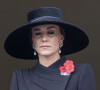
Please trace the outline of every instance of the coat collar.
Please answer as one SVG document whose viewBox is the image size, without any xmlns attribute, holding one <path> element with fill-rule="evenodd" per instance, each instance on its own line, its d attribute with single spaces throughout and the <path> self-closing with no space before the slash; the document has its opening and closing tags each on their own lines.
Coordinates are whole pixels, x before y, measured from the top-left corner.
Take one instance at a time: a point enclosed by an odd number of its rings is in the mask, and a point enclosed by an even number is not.
<svg viewBox="0 0 100 90">
<path fill-rule="evenodd" d="M 46 89 L 49 90 L 50 87 L 50 90 L 59 90 L 57 89 L 61 90 L 65 90 L 64 89 L 66 86 L 69 79 L 70 75 L 68 76 L 64 76 L 60 74 L 59 67 L 63 65 L 66 60 L 66 59 L 64 56 L 62 57 L 54 63 L 48 67 L 46 67 L 42 66 L 39 62 L 37 63 L 35 68 L 31 69 L 29 72 L 32 82 L 37 85 Z"/>
</svg>

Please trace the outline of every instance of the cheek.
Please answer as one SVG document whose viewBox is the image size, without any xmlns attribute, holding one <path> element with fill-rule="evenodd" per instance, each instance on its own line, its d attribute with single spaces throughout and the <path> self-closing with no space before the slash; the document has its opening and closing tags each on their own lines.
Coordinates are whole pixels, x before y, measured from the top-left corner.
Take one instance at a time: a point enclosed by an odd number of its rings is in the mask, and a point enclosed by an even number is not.
<svg viewBox="0 0 100 90">
<path fill-rule="evenodd" d="M 59 46 L 60 40 L 58 38 L 54 38 L 56 39 L 52 40 L 52 43 L 54 47 L 59 48 Z"/>
<path fill-rule="evenodd" d="M 39 45 L 39 39 L 38 41 L 35 37 L 34 40 L 32 37 L 32 42 L 35 47 Z"/>
</svg>

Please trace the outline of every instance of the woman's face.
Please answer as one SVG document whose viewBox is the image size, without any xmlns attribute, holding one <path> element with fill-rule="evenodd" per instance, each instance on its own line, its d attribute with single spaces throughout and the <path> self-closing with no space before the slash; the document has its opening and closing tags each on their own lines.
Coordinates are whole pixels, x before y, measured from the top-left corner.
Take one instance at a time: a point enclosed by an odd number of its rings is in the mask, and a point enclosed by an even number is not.
<svg viewBox="0 0 100 90">
<path fill-rule="evenodd" d="M 39 25 L 32 28 L 32 42 L 35 48 L 35 49 L 38 53 L 38 55 L 46 56 L 50 55 L 54 54 L 53 55 L 58 53 L 59 55 L 59 47 L 60 43 L 64 40 L 63 34 L 62 36 L 59 29 L 59 26 L 54 24 L 42 24 L 44 25 Z"/>
</svg>

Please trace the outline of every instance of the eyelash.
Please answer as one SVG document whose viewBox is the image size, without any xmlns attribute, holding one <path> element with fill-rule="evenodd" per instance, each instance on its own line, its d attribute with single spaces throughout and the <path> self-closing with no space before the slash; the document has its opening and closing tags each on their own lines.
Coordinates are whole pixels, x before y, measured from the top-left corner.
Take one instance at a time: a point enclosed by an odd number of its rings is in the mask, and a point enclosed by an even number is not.
<svg viewBox="0 0 100 90">
<path fill-rule="evenodd" d="M 35 35 L 40 35 L 42 33 L 35 33 Z"/>
<path fill-rule="evenodd" d="M 48 32 L 48 34 L 54 34 L 54 32 Z M 42 33 L 35 33 L 35 35 L 40 35 Z"/>
</svg>

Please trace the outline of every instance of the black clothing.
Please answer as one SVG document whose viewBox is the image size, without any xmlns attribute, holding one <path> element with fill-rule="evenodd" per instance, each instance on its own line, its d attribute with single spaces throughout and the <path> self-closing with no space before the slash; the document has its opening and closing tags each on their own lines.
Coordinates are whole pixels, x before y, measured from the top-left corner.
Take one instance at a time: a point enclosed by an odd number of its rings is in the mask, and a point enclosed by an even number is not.
<svg viewBox="0 0 100 90">
<path fill-rule="evenodd" d="M 66 60 L 66 59 L 64 56 L 62 57 L 57 61 L 48 67 L 43 66 L 38 62 L 35 67 L 31 69 L 15 71 L 13 75 L 12 81 L 11 83 L 10 90 L 95 90 L 95 81 L 93 72 L 91 66 L 88 64 L 75 64 L 75 68 L 74 72 L 70 73 L 72 74 L 68 76 L 64 76 L 60 74 L 59 67 L 63 65 Z"/>
</svg>

